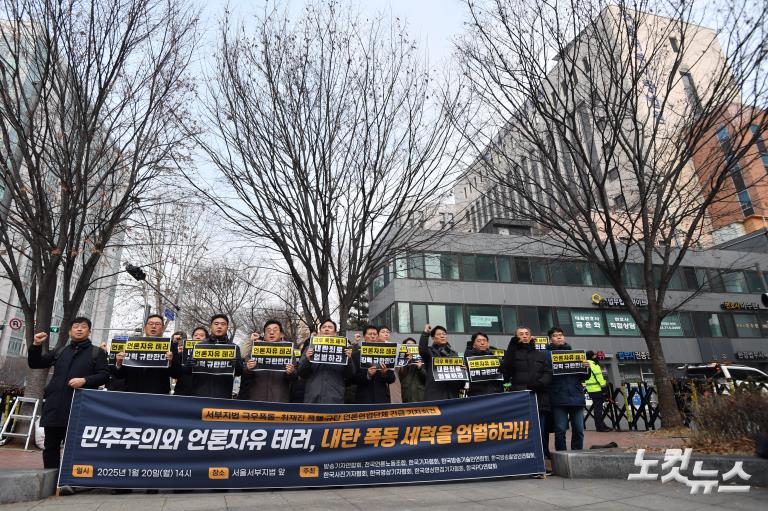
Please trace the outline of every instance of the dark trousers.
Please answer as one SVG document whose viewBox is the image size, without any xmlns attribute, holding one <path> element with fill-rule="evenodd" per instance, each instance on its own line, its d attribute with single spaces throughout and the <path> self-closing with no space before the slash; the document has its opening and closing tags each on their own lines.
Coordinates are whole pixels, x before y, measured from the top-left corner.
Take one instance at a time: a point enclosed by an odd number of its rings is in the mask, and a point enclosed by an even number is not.
<svg viewBox="0 0 768 511">
<path fill-rule="evenodd" d="M 549 447 L 549 427 L 548 420 L 549 412 L 545 411 L 539 410 L 539 418 L 541 438 L 542 440 L 543 451 L 545 458 L 550 459 L 551 455 Z"/>
<path fill-rule="evenodd" d="M 604 414 L 603 405 L 605 401 L 605 397 L 603 392 L 590 392 L 589 395 L 591 399 L 593 404 L 592 408 L 594 417 L 595 426 L 597 430 L 610 429 L 606 425 L 604 421 Z"/>
<path fill-rule="evenodd" d="M 571 450 L 583 450 L 584 428 L 584 406 L 553 406 L 553 412 L 555 435 L 555 449 L 558 451 L 566 450 L 566 434 L 570 422 L 571 432 Z"/>
<path fill-rule="evenodd" d="M 44 427 L 45 433 L 43 457 L 44 468 L 54 468 L 58 469 L 60 465 L 60 455 L 61 443 L 64 441 L 66 432 L 66 427 Z"/>
</svg>

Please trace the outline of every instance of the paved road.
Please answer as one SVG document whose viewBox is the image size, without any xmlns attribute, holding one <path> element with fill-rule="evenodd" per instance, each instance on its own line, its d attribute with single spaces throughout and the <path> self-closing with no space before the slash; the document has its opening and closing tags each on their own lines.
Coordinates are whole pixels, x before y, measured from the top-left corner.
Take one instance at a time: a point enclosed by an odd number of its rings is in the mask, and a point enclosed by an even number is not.
<svg viewBox="0 0 768 511">
<path fill-rule="evenodd" d="M 386 510 L 398 511 L 434 509 L 442 511 L 517 510 L 532 511 L 558 509 L 601 511 L 680 511 L 767 510 L 768 506 L 768 489 L 753 488 L 748 494 L 690 495 L 688 487 L 676 482 L 667 483 L 612 480 L 574 480 L 551 477 L 546 480 L 524 479 L 503 479 L 454 483 L 336 489 L 294 490 L 180 494 L 164 493 L 149 495 L 143 493 L 115 496 L 103 491 L 94 490 L 67 497 L 52 497 L 41 501 L 0 506 L 0 510 L 145 511 L 245 510 L 348 511 Z"/>
</svg>

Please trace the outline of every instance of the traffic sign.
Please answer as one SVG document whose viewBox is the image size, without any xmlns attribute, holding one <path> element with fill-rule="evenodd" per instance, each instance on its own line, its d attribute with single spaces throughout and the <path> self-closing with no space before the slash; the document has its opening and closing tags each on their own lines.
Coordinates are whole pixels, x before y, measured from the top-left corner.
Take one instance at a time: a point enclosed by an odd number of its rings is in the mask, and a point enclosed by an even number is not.
<svg viewBox="0 0 768 511">
<path fill-rule="evenodd" d="M 9 327 L 13 330 L 20 330 L 24 325 L 24 321 L 20 318 L 11 318 L 8 323 Z"/>
</svg>

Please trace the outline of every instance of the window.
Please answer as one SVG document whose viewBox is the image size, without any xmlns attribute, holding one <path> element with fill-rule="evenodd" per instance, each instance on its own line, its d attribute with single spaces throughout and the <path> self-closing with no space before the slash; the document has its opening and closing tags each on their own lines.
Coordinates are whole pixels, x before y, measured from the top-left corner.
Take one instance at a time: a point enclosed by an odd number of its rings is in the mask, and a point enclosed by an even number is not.
<svg viewBox="0 0 768 511">
<path fill-rule="evenodd" d="M 566 336 L 572 335 L 574 334 L 570 311 L 569 309 L 557 309 L 557 320 L 559 328 L 561 328 Z"/>
<path fill-rule="evenodd" d="M 735 325 L 736 331 L 739 337 L 761 337 L 761 333 L 759 324 L 756 315 L 752 314 L 733 314 L 733 318 Z"/>
<path fill-rule="evenodd" d="M 686 95 L 693 113 L 698 114 L 701 112 L 701 103 L 694 83 L 691 74 L 685 71 L 681 73 L 681 78 Z"/>
<path fill-rule="evenodd" d="M 669 37 L 670 44 L 672 49 L 674 53 L 679 53 L 680 50 L 678 40 L 674 37 Z"/>
<path fill-rule="evenodd" d="M 585 73 L 591 73 L 591 66 L 589 60 L 585 57 L 583 57 L 582 60 L 583 68 Z"/>
<path fill-rule="evenodd" d="M 412 306 L 412 312 L 414 320 L 414 331 L 422 330 L 423 325 L 417 321 L 417 315 L 421 315 L 422 311 L 421 307 L 425 307 L 426 311 L 424 324 L 428 323 L 433 326 L 442 325 L 451 333 L 464 333 L 464 325 L 463 310 L 461 305 L 428 304 L 424 305 Z"/>
<path fill-rule="evenodd" d="M 424 304 L 411 304 L 411 312 L 412 324 L 413 328 L 412 331 L 417 332 L 421 331 L 425 325 L 429 323 L 427 316 L 427 306 Z"/>
<path fill-rule="evenodd" d="M 767 377 L 754 369 L 740 368 L 729 368 L 728 371 L 732 379 L 738 381 L 750 381 L 758 383 L 768 383 L 768 377 Z"/>
<path fill-rule="evenodd" d="M 548 272 L 548 268 L 550 264 L 549 260 L 540 258 L 533 258 L 529 260 L 530 266 L 531 279 L 534 284 L 547 284 L 550 282 Z"/>
<path fill-rule="evenodd" d="M 613 198 L 614 206 L 615 209 L 624 210 L 626 210 L 626 202 L 625 198 L 623 194 L 619 194 L 621 195 L 618 195 Z"/>
<path fill-rule="evenodd" d="M 678 268 L 672 275 L 669 282 L 668 289 L 671 290 L 683 290 L 683 280 L 681 276 L 681 270 L 678 266 Z"/>
<path fill-rule="evenodd" d="M 424 254 L 424 262 L 425 278 L 432 279 L 440 279 L 442 276 L 440 254 L 430 254 L 426 253 L 428 254 Z"/>
<path fill-rule="evenodd" d="M 516 273 L 518 282 L 523 283 L 531 283 L 531 272 L 529 262 L 527 258 L 520 258 L 516 257 L 514 260 Z"/>
<path fill-rule="evenodd" d="M 514 281 L 513 276 L 512 269 L 510 263 L 510 258 L 502 256 L 497 256 L 496 260 L 496 264 L 498 273 L 499 281 L 504 282 L 510 283 Z"/>
<path fill-rule="evenodd" d="M 722 271 L 722 278 L 727 292 L 742 293 L 748 292 L 746 280 L 742 271 L 736 270 L 730 271 Z"/>
<path fill-rule="evenodd" d="M 729 314 L 719 314 L 720 323 L 723 329 L 725 336 L 731 338 L 737 337 L 737 332 L 733 315 Z"/>
<path fill-rule="evenodd" d="M 373 280 L 372 287 L 372 295 L 374 296 L 378 295 L 385 286 L 384 281 L 384 268 L 380 268 Z"/>
<path fill-rule="evenodd" d="M 765 292 L 765 286 L 761 277 L 760 272 L 753 270 L 746 270 L 743 272 L 750 292 Z"/>
<path fill-rule="evenodd" d="M 495 260 L 494 256 L 468 255 L 462 255 L 462 271 L 464 280 L 487 281 L 497 281 L 496 277 Z"/>
<path fill-rule="evenodd" d="M 542 331 L 540 327 L 539 322 L 537 307 L 525 306 L 520 306 L 518 309 L 518 326 L 522 326 L 530 328 L 531 332 L 534 336 Z"/>
<path fill-rule="evenodd" d="M 682 337 L 685 335 L 680 317 L 676 312 L 668 315 L 661 320 L 660 331 L 660 337 Z"/>
<path fill-rule="evenodd" d="M 748 190 L 744 189 L 746 190 L 738 191 L 737 195 L 742 211 L 742 212 L 745 217 L 749 216 L 754 215 L 754 210 Z"/>
<path fill-rule="evenodd" d="M 626 287 L 631 288 L 637 288 L 641 289 L 644 288 L 643 268 L 641 264 L 635 263 L 629 263 L 624 266 L 622 275 L 622 279 Z"/>
<path fill-rule="evenodd" d="M 718 313 L 698 312 L 693 312 L 693 323 L 695 335 L 698 337 L 723 337 L 723 331 L 720 324 Z"/>
<path fill-rule="evenodd" d="M 760 135 L 759 131 L 759 127 L 755 125 L 751 125 L 750 128 L 754 138 L 755 138 L 755 143 L 761 155 L 762 162 L 768 174 L 768 148 L 764 140 Z"/>
<path fill-rule="evenodd" d="M 499 306 L 475 305 L 466 305 L 469 322 L 469 328 L 471 332 L 482 331 L 489 333 L 501 333 L 503 330 L 502 326 L 501 311 Z"/>
<path fill-rule="evenodd" d="M 551 269 L 552 275 L 552 282 L 556 285 L 592 285 L 592 279 L 588 264 L 577 261 L 560 261 L 553 264 Z"/>
<path fill-rule="evenodd" d="M 398 313 L 397 320 L 397 331 L 401 333 L 416 331 L 420 330 L 419 326 L 415 325 L 411 329 L 410 314 L 410 309 L 408 303 L 400 302 L 396 304 Z"/>
<path fill-rule="evenodd" d="M 404 255 L 400 255 L 395 258 L 395 278 L 408 278 L 408 259 Z"/>
<path fill-rule="evenodd" d="M 459 255 L 441 254 L 440 258 L 441 264 L 441 274 L 443 279 L 450 280 L 458 280 L 460 276 L 459 265 Z"/>
<path fill-rule="evenodd" d="M 593 284 L 594 286 L 599 287 L 611 287 L 611 286 L 607 278 L 602 271 L 596 264 L 591 264 L 590 268 Z"/>
<path fill-rule="evenodd" d="M 619 171 L 618 167 L 614 167 L 608 171 L 607 177 L 609 181 L 614 181 L 618 179 L 619 179 Z"/>
<path fill-rule="evenodd" d="M 704 270 L 706 271 L 707 281 L 709 285 L 709 289 L 714 292 L 724 292 L 725 290 L 723 281 L 721 276 L 719 270 L 712 268 Z"/>
<path fill-rule="evenodd" d="M 423 255 L 419 253 L 413 253 L 408 255 L 408 272 L 409 278 L 416 279 L 421 279 L 425 278 L 424 264 Z"/>
<path fill-rule="evenodd" d="M 683 267 L 682 269 L 683 281 L 684 289 L 690 291 L 695 291 L 699 289 L 699 285 L 695 269 L 690 267 Z"/>
<path fill-rule="evenodd" d="M 503 331 L 507 333 L 513 334 L 518 325 L 517 316 L 517 308 L 513 306 L 502 306 L 502 311 Z"/>
<path fill-rule="evenodd" d="M 555 326 L 553 315 L 553 309 L 546 307 L 538 307 L 539 325 L 541 332 L 547 332 L 551 328 Z"/>
</svg>

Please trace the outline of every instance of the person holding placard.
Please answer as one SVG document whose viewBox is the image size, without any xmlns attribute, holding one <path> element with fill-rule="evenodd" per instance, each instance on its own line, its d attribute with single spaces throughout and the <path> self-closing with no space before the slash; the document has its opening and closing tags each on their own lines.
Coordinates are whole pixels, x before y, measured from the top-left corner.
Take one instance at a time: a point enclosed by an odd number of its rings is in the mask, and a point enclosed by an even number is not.
<svg viewBox="0 0 768 511">
<path fill-rule="evenodd" d="M 185 368 L 185 373 L 191 373 L 192 378 L 191 383 L 190 396 L 232 399 L 234 377 L 242 374 L 242 360 L 237 344 L 232 343 L 227 334 L 229 322 L 228 317 L 224 314 L 215 314 L 211 319 L 209 336 L 205 343 L 196 344 L 193 350 L 193 365 Z M 220 366 L 222 370 L 217 369 L 211 370 L 204 366 L 205 363 L 212 363 L 216 366 Z M 222 354 L 221 358 L 215 358 L 218 351 Z M 202 353 L 206 353 L 206 357 L 203 361 Z"/>
<path fill-rule="evenodd" d="M 402 402 L 406 403 L 423 401 L 426 381 L 426 369 L 420 354 L 406 353 L 407 364 L 398 369 L 398 374 L 401 384 Z M 412 345 L 418 347 L 414 338 L 408 338 L 403 341 L 403 345 Z"/>
<path fill-rule="evenodd" d="M 248 400 L 272 402 L 290 402 L 290 386 L 297 378 L 296 366 L 293 362 L 293 343 L 283 343 L 283 328 L 280 322 L 272 319 L 264 323 L 262 340 L 252 338 L 251 355 L 246 364 L 241 381 L 241 390 L 239 398 Z M 263 343 L 280 343 L 279 349 L 287 349 L 288 357 L 278 357 L 281 362 L 281 367 L 272 367 L 268 364 L 257 365 L 257 358 L 254 358 L 254 345 L 257 352 Z M 283 358 L 287 358 L 292 361 L 282 365 Z M 271 351 L 279 351 L 276 345 L 276 349 Z"/>
<path fill-rule="evenodd" d="M 584 428 L 584 414 L 585 400 L 582 382 L 588 378 L 589 372 L 583 374 L 562 374 L 553 376 L 552 383 L 550 387 L 550 399 L 554 424 L 555 438 L 555 447 L 557 451 L 566 450 L 566 434 L 570 422 L 571 432 L 571 450 L 583 450 Z M 549 351 L 568 351 L 573 349 L 567 343 L 562 329 L 554 327 L 547 332 L 550 339 Z M 583 363 L 588 369 L 589 365 L 585 360 Z"/>
<path fill-rule="evenodd" d="M 130 367 L 124 364 L 126 357 L 126 352 L 117 353 L 115 368 L 112 374 L 117 378 L 123 378 L 125 382 L 125 391 L 132 392 L 154 394 L 168 394 L 170 390 L 170 378 L 178 378 L 181 373 L 180 357 L 176 356 L 178 349 L 171 341 L 169 350 L 165 354 L 167 367 Z M 144 335 L 148 338 L 157 338 L 158 343 L 163 341 L 168 342 L 168 338 L 163 339 L 162 335 L 165 327 L 164 318 L 158 314 L 152 314 L 147 317 L 144 327 Z"/>
<path fill-rule="evenodd" d="M 343 353 L 346 361 L 342 363 L 335 363 L 329 361 L 326 353 L 316 353 L 313 342 L 314 338 L 310 338 L 310 342 L 304 342 L 304 349 L 298 364 L 298 375 L 305 380 L 304 391 L 304 403 L 344 404 L 345 383 L 355 377 L 355 369 L 351 348 L 343 347 Z M 337 324 L 329 318 L 324 318 L 320 324 L 317 337 L 324 338 L 336 338 Z M 333 343 L 327 345 L 333 347 Z"/>
<path fill-rule="evenodd" d="M 206 340 L 208 336 L 208 332 L 205 327 L 199 326 L 194 329 L 192 335 L 192 339 L 183 339 L 179 351 L 182 355 L 182 365 L 187 367 L 191 365 L 192 350 L 190 346 L 198 342 L 202 342 Z M 191 371 L 186 370 L 182 367 L 181 373 L 177 379 L 174 388 L 174 395 L 191 395 L 192 381 L 192 376 Z"/>
<path fill-rule="evenodd" d="M 501 374 L 501 362 L 498 356 L 488 360 L 498 365 L 495 368 L 498 373 L 498 379 L 490 379 L 479 381 L 471 381 L 468 394 L 470 396 L 484 395 L 503 392 L 503 377 Z M 468 360 L 471 357 L 493 357 L 491 347 L 487 335 L 482 332 L 477 332 L 472 335 L 471 339 L 472 347 L 467 350 L 464 355 Z M 492 372 L 493 367 L 489 367 L 485 372 Z"/>
<path fill-rule="evenodd" d="M 464 386 L 465 381 L 435 381 L 433 370 L 433 363 L 435 358 L 459 358 L 458 353 L 452 349 L 448 341 L 447 330 L 442 326 L 436 326 L 433 328 L 428 324 L 425 326 L 419 342 L 420 355 L 426 368 L 427 381 L 425 387 L 424 399 L 427 401 L 458 398 L 461 390 Z M 431 345 L 428 343 L 430 338 L 433 340 Z"/>
<path fill-rule="evenodd" d="M 362 364 L 363 354 L 368 347 L 364 344 L 353 356 L 355 365 L 358 369 L 354 380 L 357 385 L 355 396 L 355 403 L 362 404 L 390 403 L 390 394 L 389 385 L 395 382 L 395 375 L 393 369 L 385 364 Z M 364 329 L 364 343 L 377 343 L 379 339 L 379 328 L 368 324 Z M 396 358 L 396 344 L 393 344 L 394 352 Z"/>
<path fill-rule="evenodd" d="M 510 341 L 504 356 L 502 370 L 506 379 L 510 382 L 512 391 L 531 391 L 536 393 L 543 450 L 546 458 L 550 459 L 548 419 L 551 413 L 549 389 L 552 381 L 552 370 L 549 356 L 546 351 L 536 349 L 536 344 L 528 327 L 519 326 Z"/>
</svg>

